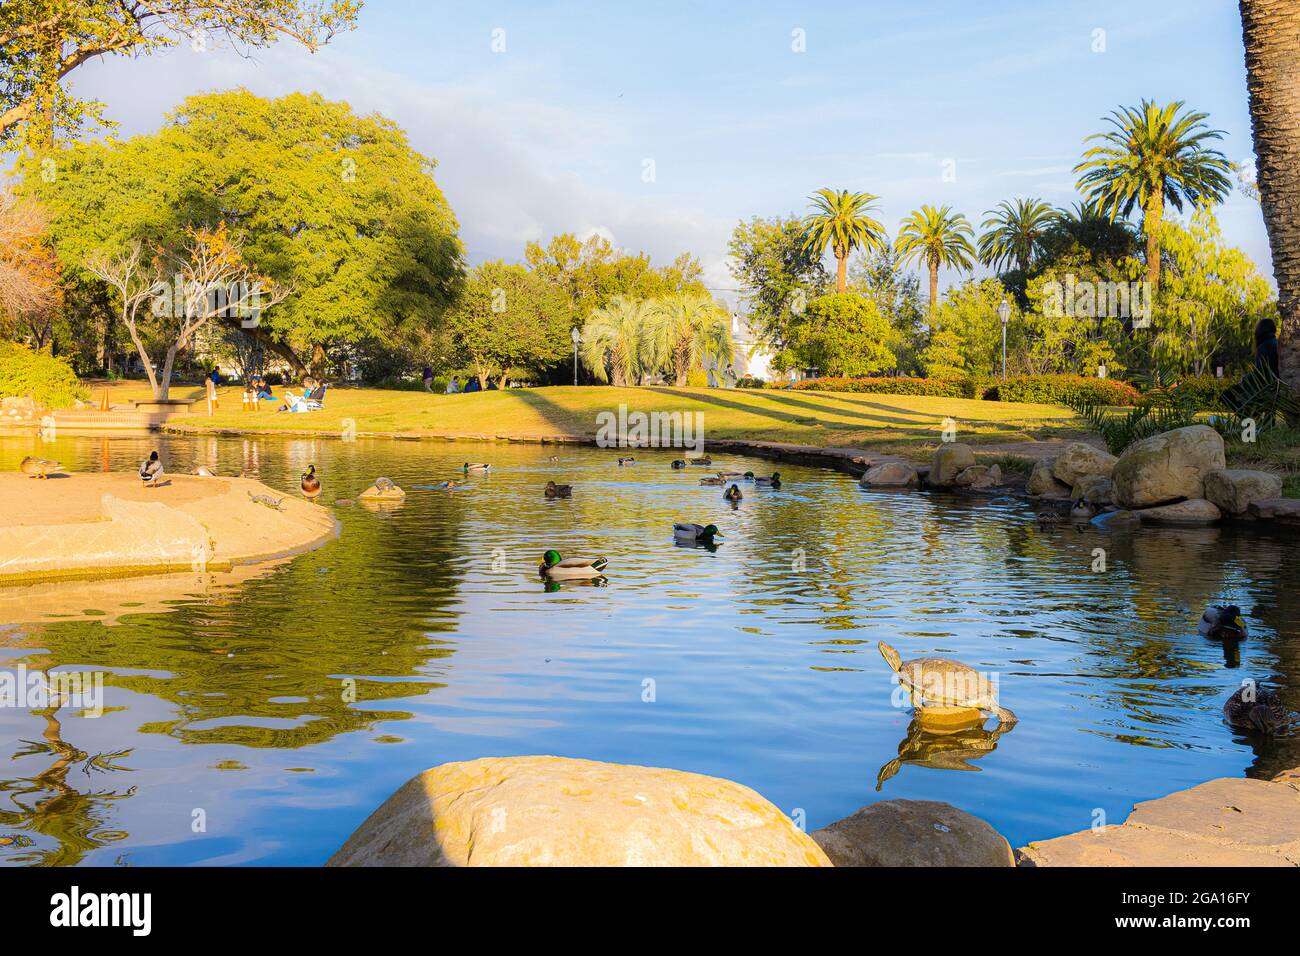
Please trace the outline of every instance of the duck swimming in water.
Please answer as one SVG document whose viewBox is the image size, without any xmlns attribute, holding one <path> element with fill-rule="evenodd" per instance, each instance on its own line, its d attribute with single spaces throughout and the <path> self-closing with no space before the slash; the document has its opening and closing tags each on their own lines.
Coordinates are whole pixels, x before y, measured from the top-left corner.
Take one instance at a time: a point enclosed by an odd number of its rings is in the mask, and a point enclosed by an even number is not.
<svg viewBox="0 0 1300 956">
<path fill-rule="evenodd" d="M 489 471 L 491 466 L 486 463 L 475 463 L 465 462 L 463 466 L 463 471 L 465 474 L 478 473 L 485 473 Z"/>
<path fill-rule="evenodd" d="M 739 503 L 743 498 L 743 494 L 737 484 L 731 484 L 724 493 L 724 499 L 733 503 Z"/>
<path fill-rule="evenodd" d="M 542 563 L 539 567 L 539 575 L 554 580 L 595 578 L 600 576 L 607 565 L 607 560 L 602 557 L 593 559 L 577 558 L 563 558 L 558 551 L 551 549 L 544 553 Z"/>
<path fill-rule="evenodd" d="M 139 469 L 139 476 L 146 487 L 157 485 L 159 480 L 165 472 L 157 451 L 153 451 L 148 459 L 143 462 Z"/>
<path fill-rule="evenodd" d="M 1269 735 L 1285 730 L 1291 723 L 1292 715 L 1287 711 L 1278 695 L 1251 682 L 1237 690 L 1225 703 L 1223 710 L 1224 716 L 1228 723 L 1237 728 Z"/>
<path fill-rule="evenodd" d="M 686 461 L 679 459 L 671 461 L 671 469 L 678 470 L 686 468 Z"/>
<path fill-rule="evenodd" d="M 315 468 L 314 464 L 310 464 L 306 472 L 301 475 L 300 480 L 300 486 L 303 496 L 312 501 L 321 495 L 321 483 L 315 472 Z M 378 481 L 375 486 L 378 487 Z"/>
<path fill-rule="evenodd" d="M 1036 514 L 1036 520 L 1041 530 L 1050 530 L 1060 525 L 1066 520 L 1063 515 L 1054 510 L 1044 509 Z"/>
<path fill-rule="evenodd" d="M 775 489 L 779 489 L 781 485 L 781 481 L 779 472 L 775 472 L 769 477 L 755 475 L 751 472 L 746 472 L 744 477 L 752 481 L 758 487 L 770 487 Z"/>
<path fill-rule="evenodd" d="M 1091 522 L 1098 512 L 1098 509 L 1094 506 L 1085 498 L 1081 497 L 1072 507 L 1070 513 L 1070 521 L 1082 523 Z"/>
<path fill-rule="evenodd" d="M 567 484 L 563 485 L 559 485 L 553 481 L 548 481 L 544 490 L 544 495 L 547 499 L 566 498 L 570 498 L 572 493 L 572 486 Z"/>
<path fill-rule="evenodd" d="M 634 465 L 636 461 L 634 457 L 621 457 L 617 459 L 619 467 Z"/>
<path fill-rule="evenodd" d="M 1240 640 L 1248 637 L 1248 629 L 1239 606 L 1234 605 L 1212 606 L 1207 608 L 1198 624 L 1198 632 L 1208 637 L 1221 640 Z"/>
<path fill-rule="evenodd" d="M 711 476 L 709 477 L 702 478 L 698 481 L 700 485 L 713 486 L 721 486 L 727 483 L 727 479 L 720 476 Z"/>
<path fill-rule="evenodd" d="M 674 523 L 673 527 L 675 539 L 679 541 L 710 543 L 716 537 L 721 537 L 719 530 L 715 524 L 703 525 L 693 523 Z"/>
</svg>

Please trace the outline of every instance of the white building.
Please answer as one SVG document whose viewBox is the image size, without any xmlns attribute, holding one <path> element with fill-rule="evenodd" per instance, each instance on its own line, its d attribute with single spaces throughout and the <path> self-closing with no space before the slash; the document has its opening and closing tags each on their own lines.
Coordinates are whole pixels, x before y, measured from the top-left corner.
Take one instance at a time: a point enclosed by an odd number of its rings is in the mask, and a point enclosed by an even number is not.
<svg viewBox="0 0 1300 956">
<path fill-rule="evenodd" d="M 758 339 L 749 325 L 746 318 L 734 310 L 731 314 L 731 332 L 735 349 L 735 357 L 732 366 L 738 378 L 743 378 L 746 374 L 769 381 L 774 377 L 774 371 L 771 366 L 772 354 Z"/>
</svg>

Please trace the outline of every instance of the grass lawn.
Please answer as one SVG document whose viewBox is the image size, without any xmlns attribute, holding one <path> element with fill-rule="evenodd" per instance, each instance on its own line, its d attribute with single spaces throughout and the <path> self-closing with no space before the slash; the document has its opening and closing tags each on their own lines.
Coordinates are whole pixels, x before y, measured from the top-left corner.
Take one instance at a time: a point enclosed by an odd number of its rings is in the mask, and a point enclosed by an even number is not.
<svg viewBox="0 0 1300 956">
<path fill-rule="evenodd" d="M 196 431 L 231 429 L 337 434 L 352 420 L 358 433 L 401 433 L 432 436 L 460 435 L 485 436 L 596 435 L 598 413 L 627 405 L 627 412 L 702 412 L 705 439 L 743 439 L 791 442 L 822 446 L 866 447 L 881 452 L 923 457 L 938 444 L 944 418 L 956 419 L 959 440 L 977 444 L 1012 443 L 1073 436 L 1081 433 L 1072 413 L 1062 407 L 921 396 L 903 396 L 795 391 L 652 387 L 620 388 L 598 387 L 554 387 L 446 395 L 412 391 L 330 387 L 324 411 L 299 414 L 276 413 L 279 402 L 263 402 L 259 412 L 241 411 L 241 388 L 220 388 L 220 408 L 209 418 L 202 404 L 194 406 L 198 414 L 173 420 L 168 426 Z M 114 405 L 151 396 L 146 382 L 88 383 L 96 403 L 106 387 Z M 172 387 L 172 397 L 203 397 L 201 387 Z"/>
</svg>

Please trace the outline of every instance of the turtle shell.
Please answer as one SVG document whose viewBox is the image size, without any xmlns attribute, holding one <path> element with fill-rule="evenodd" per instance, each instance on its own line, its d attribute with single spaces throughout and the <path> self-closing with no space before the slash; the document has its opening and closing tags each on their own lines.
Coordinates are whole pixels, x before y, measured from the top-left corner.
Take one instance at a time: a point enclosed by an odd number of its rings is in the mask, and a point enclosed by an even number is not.
<svg viewBox="0 0 1300 956">
<path fill-rule="evenodd" d="M 940 706 L 978 708 L 987 706 L 993 697 L 993 688 L 987 678 L 970 666 L 945 658 L 918 658 L 902 661 L 898 672 L 900 683 L 912 693 L 914 700 Z"/>
</svg>

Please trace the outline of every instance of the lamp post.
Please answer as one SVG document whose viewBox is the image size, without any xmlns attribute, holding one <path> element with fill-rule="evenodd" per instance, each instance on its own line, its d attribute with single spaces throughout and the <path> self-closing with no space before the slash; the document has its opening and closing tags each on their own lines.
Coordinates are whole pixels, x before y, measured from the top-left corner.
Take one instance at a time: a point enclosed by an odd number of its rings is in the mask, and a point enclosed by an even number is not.
<svg viewBox="0 0 1300 956">
<path fill-rule="evenodd" d="M 575 327 L 571 329 L 571 338 L 573 345 L 573 358 L 574 386 L 576 387 L 578 383 L 577 373 L 578 351 L 578 347 L 581 337 L 579 329 Z"/>
<path fill-rule="evenodd" d="M 1007 329 L 1011 311 L 1011 306 L 1005 297 L 998 307 L 998 314 L 1001 322 L 1002 334 L 1002 380 L 1006 381 Z"/>
</svg>

